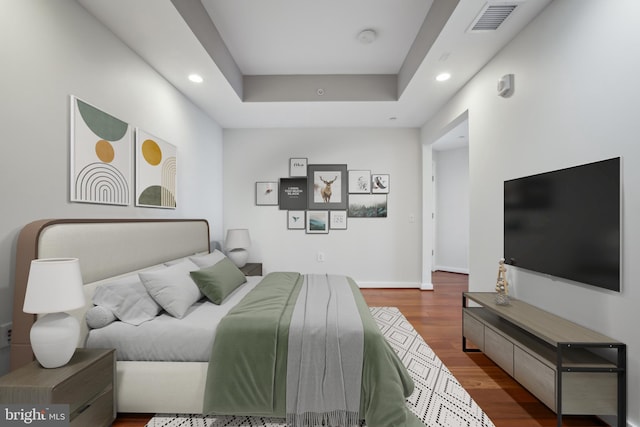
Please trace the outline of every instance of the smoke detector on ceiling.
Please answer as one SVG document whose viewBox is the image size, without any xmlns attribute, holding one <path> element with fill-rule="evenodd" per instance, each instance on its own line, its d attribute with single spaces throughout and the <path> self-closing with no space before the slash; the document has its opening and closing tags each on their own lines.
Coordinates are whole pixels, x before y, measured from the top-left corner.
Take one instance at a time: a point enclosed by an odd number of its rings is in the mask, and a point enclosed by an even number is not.
<svg viewBox="0 0 640 427">
<path fill-rule="evenodd" d="M 477 32 L 496 31 L 516 9 L 525 0 L 513 0 L 511 1 L 490 1 L 485 4 L 479 13 L 474 19 L 466 32 Z"/>
<path fill-rule="evenodd" d="M 365 44 L 369 44 L 373 42 L 377 38 L 377 34 L 375 30 L 371 29 L 365 29 L 358 33 L 357 38 L 361 43 Z"/>
</svg>

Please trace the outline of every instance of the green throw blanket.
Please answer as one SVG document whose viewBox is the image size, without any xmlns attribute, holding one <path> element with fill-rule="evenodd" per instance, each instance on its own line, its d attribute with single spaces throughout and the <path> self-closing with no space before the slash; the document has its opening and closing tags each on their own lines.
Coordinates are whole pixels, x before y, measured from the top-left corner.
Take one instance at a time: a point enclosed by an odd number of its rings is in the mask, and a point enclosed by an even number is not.
<svg viewBox="0 0 640 427">
<path fill-rule="evenodd" d="M 286 414 L 286 380 L 289 326 L 292 314 L 303 279 L 299 273 L 280 272 L 267 275 L 220 323 L 217 330 L 208 369 L 203 414 L 238 415 L 276 417 L 284 418 Z M 406 369 L 379 330 L 358 287 L 352 280 L 348 278 L 362 322 L 364 333 L 364 345 L 360 407 L 360 416 L 365 419 L 368 427 L 424 427 L 423 423 L 407 408 L 405 400 L 413 391 L 413 383 Z"/>
</svg>

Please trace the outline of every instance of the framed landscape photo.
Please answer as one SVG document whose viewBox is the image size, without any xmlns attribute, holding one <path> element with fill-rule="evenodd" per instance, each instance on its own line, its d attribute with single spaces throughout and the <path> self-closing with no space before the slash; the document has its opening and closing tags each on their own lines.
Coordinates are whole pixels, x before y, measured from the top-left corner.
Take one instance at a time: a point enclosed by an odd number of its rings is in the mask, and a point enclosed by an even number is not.
<svg viewBox="0 0 640 427">
<path fill-rule="evenodd" d="M 308 165 L 307 170 L 308 202 L 308 209 L 315 210 L 347 210 L 347 182 L 348 178 L 347 173 L 347 164 L 343 165 Z"/>
<path fill-rule="evenodd" d="M 372 193 L 376 193 L 383 194 L 389 193 L 389 180 L 390 182 L 389 174 L 374 174 L 371 179 L 372 187 Z"/>
<path fill-rule="evenodd" d="M 287 228 L 292 230 L 299 229 L 305 230 L 306 225 L 306 215 L 305 217 L 306 212 L 303 210 L 289 210 L 287 217 Z"/>
<path fill-rule="evenodd" d="M 290 158 L 289 167 L 289 177 L 307 177 L 307 168 L 308 158 Z"/>
<path fill-rule="evenodd" d="M 306 232 L 310 234 L 319 234 L 328 233 L 329 229 L 329 211 L 307 211 L 306 216 Z"/>
<path fill-rule="evenodd" d="M 278 182 L 256 182 L 256 205 L 278 205 Z"/>
<path fill-rule="evenodd" d="M 329 221 L 330 229 L 347 229 L 347 211 L 335 210 L 330 211 L 330 216 Z"/>
<path fill-rule="evenodd" d="M 383 217 L 387 217 L 387 194 L 357 194 L 350 196 L 349 201 L 348 216 L 351 217 L 370 218 Z"/>
<path fill-rule="evenodd" d="M 368 170 L 348 170 L 348 191 L 350 194 L 359 193 L 365 193 L 367 194 L 371 192 L 371 172 Z"/>
<path fill-rule="evenodd" d="M 283 210 L 303 210 L 307 208 L 307 180 L 305 176 L 304 178 L 281 178 L 279 188 L 279 207 Z"/>
</svg>

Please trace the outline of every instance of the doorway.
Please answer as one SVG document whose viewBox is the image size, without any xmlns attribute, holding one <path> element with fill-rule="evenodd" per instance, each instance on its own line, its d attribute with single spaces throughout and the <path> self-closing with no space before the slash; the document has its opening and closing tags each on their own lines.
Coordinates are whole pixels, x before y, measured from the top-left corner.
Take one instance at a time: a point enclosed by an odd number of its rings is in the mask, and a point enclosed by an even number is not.
<svg viewBox="0 0 640 427">
<path fill-rule="evenodd" d="M 469 274 L 469 134 L 468 119 L 466 118 L 432 144 L 433 197 L 432 234 L 432 270 Z"/>
</svg>

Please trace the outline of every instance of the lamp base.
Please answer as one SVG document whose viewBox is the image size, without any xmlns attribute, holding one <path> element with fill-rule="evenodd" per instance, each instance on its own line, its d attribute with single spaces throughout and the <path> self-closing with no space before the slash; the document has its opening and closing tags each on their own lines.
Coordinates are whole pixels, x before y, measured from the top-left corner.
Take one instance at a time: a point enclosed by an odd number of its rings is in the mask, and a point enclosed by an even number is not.
<svg viewBox="0 0 640 427">
<path fill-rule="evenodd" d="M 79 337 L 80 329 L 78 321 L 66 313 L 51 313 L 39 317 L 32 327 L 30 333 L 31 345 L 35 356 L 39 363 L 45 368 L 56 368 L 67 364 L 73 355 L 77 346 Z"/>
<path fill-rule="evenodd" d="M 242 268 L 246 265 L 248 257 L 248 251 L 245 249 L 234 249 L 228 251 L 227 256 L 238 268 Z"/>
</svg>

